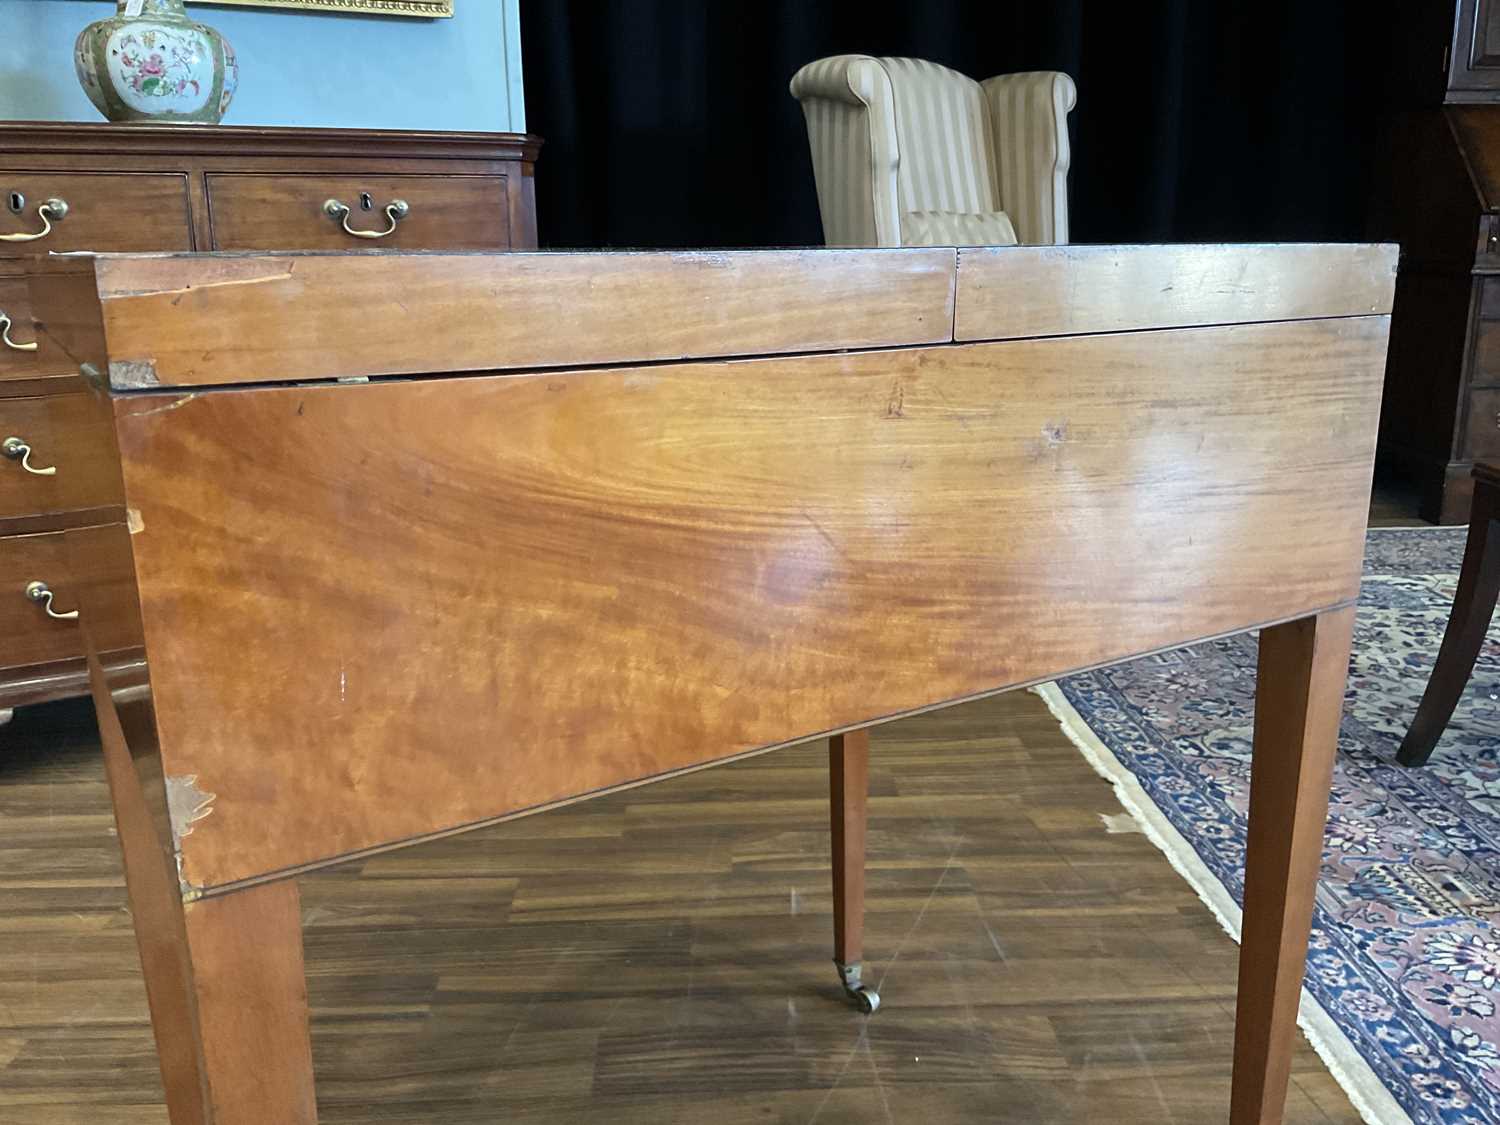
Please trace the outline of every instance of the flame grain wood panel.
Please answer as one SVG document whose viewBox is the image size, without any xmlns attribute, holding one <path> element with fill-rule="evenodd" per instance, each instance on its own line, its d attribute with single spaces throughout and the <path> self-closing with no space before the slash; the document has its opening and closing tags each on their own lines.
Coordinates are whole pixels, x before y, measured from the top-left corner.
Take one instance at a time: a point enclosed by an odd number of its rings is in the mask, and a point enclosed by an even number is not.
<svg viewBox="0 0 1500 1125">
<path fill-rule="evenodd" d="M 1369 318 L 615 370 L 123 397 L 115 401 L 128 507 L 140 514 L 133 546 L 167 774 L 196 776 L 218 801 L 182 845 L 186 881 L 208 889 L 1095 664 L 1332 605 L 1355 596 L 1386 321 Z"/>
</svg>

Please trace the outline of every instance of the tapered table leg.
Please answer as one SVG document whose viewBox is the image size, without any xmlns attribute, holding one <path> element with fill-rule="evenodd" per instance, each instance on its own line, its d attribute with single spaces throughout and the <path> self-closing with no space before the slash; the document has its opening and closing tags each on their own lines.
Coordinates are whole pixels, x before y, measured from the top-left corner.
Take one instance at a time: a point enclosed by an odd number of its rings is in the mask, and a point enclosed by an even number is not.
<svg viewBox="0 0 1500 1125">
<path fill-rule="evenodd" d="M 1487 634 L 1500 592 L 1500 524 L 1497 520 L 1497 498 L 1500 488 L 1483 466 L 1475 470 L 1476 481 L 1467 543 L 1455 597 L 1436 663 L 1413 722 L 1396 756 L 1399 763 L 1413 768 L 1425 764 L 1446 727 L 1472 673 L 1473 667 Z"/>
<path fill-rule="evenodd" d="M 293 879 L 266 885 L 184 904 L 169 840 L 160 827 L 165 795 L 160 776 L 144 775 L 131 754 L 99 665 L 90 655 L 90 670 L 131 908 L 157 1045 L 171 1125 L 315 1125 L 317 1119 L 310 1048 L 298 889 Z"/>
<path fill-rule="evenodd" d="M 298 887 L 293 879 L 187 904 L 185 918 L 198 1019 L 197 1031 L 214 1125 L 245 1125 L 275 1121 L 298 1125 L 315 1125 L 317 1118 L 309 1034 Z"/>
<path fill-rule="evenodd" d="M 1240 953 L 1231 1114 L 1231 1125 L 1265 1125 L 1282 1121 L 1312 912 L 1320 862 L 1355 611 L 1350 607 L 1264 629 L 1260 634 L 1243 920 Z"/>
<path fill-rule="evenodd" d="M 865 866 L 869 755 L 869 735 L 864 729 L 830 738 L 830 781 L 834 903 L 835 959 L 845 991 L 865 1012 L 874 1012 L 881 1001 L 874 989 L 862 982 L 862 941 L 865 901 Z"/>
</svg>

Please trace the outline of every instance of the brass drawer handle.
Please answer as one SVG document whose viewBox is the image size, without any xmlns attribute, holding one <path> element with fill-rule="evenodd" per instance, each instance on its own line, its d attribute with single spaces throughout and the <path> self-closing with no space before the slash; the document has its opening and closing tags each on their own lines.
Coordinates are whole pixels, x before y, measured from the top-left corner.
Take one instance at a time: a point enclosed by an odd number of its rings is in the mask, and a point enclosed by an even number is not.
<svg viewBox="0 0 1500 1125">
<path fill-rule="evenodd" d="M 56 467 L 35 467 L 30 462 L 30 457 L 33 451 L 29 444 L 19 437 L 11 436 L 0 442 L 0 455 L 12 460 L 19 460 L 22 468 L 33 475 L 48 476 L 56 475 L 57 471 Z"/>
<path fill-rule="evenodd" d="M 79 611 L 58 612 L 52 608 L 54 593 L 44 582 L 33 580 L 25 586 L 25 596 L 33 602 L 41 605 L 48 617 L 58 620 L 76 620 L 79 616 Z"/>
<path fill-rule="evenodd" d="M 12 319 L 4 311 L 0 309 L 0 341 L 7 347 L 16 351 L 29 352 L 35 352 L 38 348 L 37 342 L 33 341 L 24 343 L 13 340 L 9 334 L 13 323 Z"/>
<path fill-rule="evenodd" d="M 410 206 L 405 200 L 397 199 L 384 208 L 389 222 L 388 229 L 381 231 L 362 230 L 353 228 L 348 224 L 352 208 L 336 199 L 327 199 L 323 205 L 323 212 L 336 221 L 340 221 L 344 231 L 351 236 L 366 239 L 377 239 L 386 237 L 395 232 L 398 222 L 410 213 Z"/>
<path fill-rule="evenodd" d="M 42 231 L 31 233 L 16 233 L 0 235 L 0 242 L 29 242 L 42 239 L 52 232 L 52 220 L 61 221 L 68 215 L 69 205 L 65 200 L 53 197 L 46 200 L 37 208 L 37 214 L 43 225 Z"/>
</svg>

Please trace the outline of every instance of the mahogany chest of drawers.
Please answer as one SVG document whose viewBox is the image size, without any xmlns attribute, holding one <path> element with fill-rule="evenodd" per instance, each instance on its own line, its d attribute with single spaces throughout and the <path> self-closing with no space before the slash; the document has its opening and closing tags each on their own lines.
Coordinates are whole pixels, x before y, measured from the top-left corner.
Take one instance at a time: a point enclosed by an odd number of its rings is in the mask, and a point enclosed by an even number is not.
<svg viewBox="0 0 1500 1125">
<path fill-rule="evenodd" d="M 541 141 L 526 135 L 0 122 L 0 639 L 0 722 L 18 705 L 87 692 L 80 640 L 70 613 L 68 563 L 60 545 L 63 529 L 116 520 L 121 515 L 106 474 L 84 385 L 75 366 L 37 351 L 24 262 L 46 253 L 375 249 L 498 250 L 536 247 L 533 167 Z"/>
</svg>

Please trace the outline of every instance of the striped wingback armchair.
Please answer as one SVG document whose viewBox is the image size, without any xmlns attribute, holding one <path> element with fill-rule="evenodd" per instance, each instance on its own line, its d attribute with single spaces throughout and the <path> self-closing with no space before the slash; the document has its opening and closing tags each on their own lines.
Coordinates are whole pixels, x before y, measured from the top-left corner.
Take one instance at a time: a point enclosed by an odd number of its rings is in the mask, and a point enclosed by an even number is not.
<svg viewBox="0 0 1500 1125">
<path fill-rule="evenodd" d="M 806 117 L 825 241 L 830 246 L 986 245 L 1067 243 L 1068 239 L 1067 176 L 1070 160 L 1066 117 L 1076 104 L 1076 86 L 1066 74 L 1046 71 L 1003 75 L 980 83 L 946 67 L 924 60 L 843 55 L 811 62 L 797 71 L 789 84 Z"/>
</svg>

